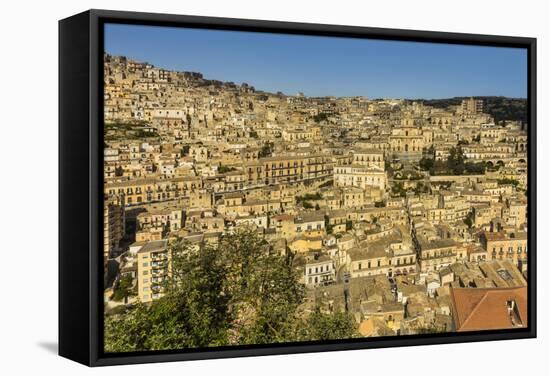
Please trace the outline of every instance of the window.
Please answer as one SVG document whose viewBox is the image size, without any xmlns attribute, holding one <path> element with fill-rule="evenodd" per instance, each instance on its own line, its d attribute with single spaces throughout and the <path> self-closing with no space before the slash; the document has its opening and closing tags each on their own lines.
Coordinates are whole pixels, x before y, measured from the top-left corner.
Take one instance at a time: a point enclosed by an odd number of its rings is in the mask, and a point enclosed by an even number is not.
<svg viewBox="0 0 550 376">
<path fill-rule="evenodd" d="M 149 263 L 147 262 L 145 262 L 141 265 L 144 267 L 148 267 L 149 265 Z"/>
</svg>

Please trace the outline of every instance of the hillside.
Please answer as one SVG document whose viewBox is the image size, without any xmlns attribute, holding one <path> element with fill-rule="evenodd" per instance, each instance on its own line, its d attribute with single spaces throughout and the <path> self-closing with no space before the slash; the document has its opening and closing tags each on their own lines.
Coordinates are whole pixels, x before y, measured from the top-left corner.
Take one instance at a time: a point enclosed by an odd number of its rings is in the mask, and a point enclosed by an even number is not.
<svg viewBox="0 0 550 376">
<path fill-rule="evenodd" d="M 474 98 L 484 100 L 486 112 L 494 117 L 496 122 L 498 123 L 504 120 L 518 120 L 524 123 L 528 123 L 527 114 L 527 99 L 523 98 L 511 98 L 499 96 L 481 96 Z M 460 105 L 462 100 L 468 97 L 452 97 L 454 98 L 440 99 L 418 99 L 414 101 L 425 103 L 424 104 L 438 108 L 445 108 L 452 105 Z"/>
</svg>

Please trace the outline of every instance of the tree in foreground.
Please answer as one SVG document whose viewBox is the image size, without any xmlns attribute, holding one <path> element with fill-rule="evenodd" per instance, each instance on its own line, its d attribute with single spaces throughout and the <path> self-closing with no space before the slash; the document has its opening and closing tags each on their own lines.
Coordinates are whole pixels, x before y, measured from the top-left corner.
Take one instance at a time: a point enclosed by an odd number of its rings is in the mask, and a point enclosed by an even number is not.
<svg viewBox="0 0 550 376">
<path fill-rule="evenodd" d="M 293 257 L 274 253 L 266 241 L 252 228 L 242 228 L 224 236 L 216 247 L 204 244 L 195 245 L 182 241 L 175 241 L 168 246 L 171 257 L 169 278 L 163 286 L 166 293 L 163 297 L 147 305 L 140 303 L 120 314 L 107 315 L 105 319 L 105 351 L 112 352 L 190 348 L 229 345 L 254 344 L 332 339 L 353 337 L 356 332 L 355 323 L 351 316 L 343 313 L 327 315 L 317 311 L 305 318 L 299 307 L 304 301 L 304 290 L 292 265 Z"/>
<path fill-rule="evenodd" d="M 354 338 L 358 336 L 357 326 L 351 314 L 344 312 L 337 312 L 330 314 L 321 313 L 319 309 L 316 309 L 306 320 L 302 328 L 300 335 L 301 339 L 306 341 L 315 340 L 330 340 Z"/>
<path fill-rule="evenodd" d="M 228 308 L 229 297 L 223 291 L 224 266 L 216 259 L 215 249 L 211 247 L 202 247 L 196 249 L 186 242 L 178 242 L 171 245 L 170 249 L 172 260 L 171 277 L 165 285 L 166 295 L 149 305 L 139 303 L 120 315 L 105 316 L 105 351 L 111 352 L 168 349 L 195 347 L 217 346 L 227 344 L 228 319 L 230 315 Z"/>
<path fill-rule="evenodd" d="M 133 284 L 131 275 L 127 274 L 122 276 L 116 283 L 112 299 L 116 301 L 121 301 L 129 297 L 137 295 Z"/>
</svg>

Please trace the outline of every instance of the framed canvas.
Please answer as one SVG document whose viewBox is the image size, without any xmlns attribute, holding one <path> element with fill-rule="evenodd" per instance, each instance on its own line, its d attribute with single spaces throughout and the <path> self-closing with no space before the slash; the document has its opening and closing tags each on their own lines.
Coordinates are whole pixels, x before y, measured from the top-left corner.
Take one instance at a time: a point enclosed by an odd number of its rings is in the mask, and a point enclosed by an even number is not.
<svg viewBox="0 0 550 376">
<path fill-rule="evenodd" d="M 528 338 L 536 337 L 536 39 L 528 38 L 93 10 L 59 21 L 59 240 L 59 354 L 89 366 Z"/>
</svg>

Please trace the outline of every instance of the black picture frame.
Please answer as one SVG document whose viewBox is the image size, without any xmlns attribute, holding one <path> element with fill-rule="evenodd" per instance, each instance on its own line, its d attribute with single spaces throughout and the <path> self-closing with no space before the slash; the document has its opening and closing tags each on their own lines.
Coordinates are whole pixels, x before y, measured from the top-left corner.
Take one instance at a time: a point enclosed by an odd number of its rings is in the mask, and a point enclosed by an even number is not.
<svg viewBox="0 0 550 376">
<path fill-rule="evenodd" d="M 408 346 L 530 338 L 536 338 L 536 89 L 536 39 L 532 38 L 345 26 L 175 15 L 98 10 L 90 10 L 59 21 L 59 355 L 86 365 L 93 366 L 219 358 Z M 528 215 L 529 227 L 528 238 L 530 253 L 528 261 L 528 327 L 523 329 L 385 337 L 331 341 L 230 347 L 133 353 L 104 354 L 102 350 L 103 327 L 102 254 L 100 250 L 103 234 L 101 209 L 103 197 L 102 149 L 103 121 L 103 27 L 104 23 L 116 23 L 167 26 L 325 36 L 488 46 L 526 48 L 528 53 Z"/>
</svg>

